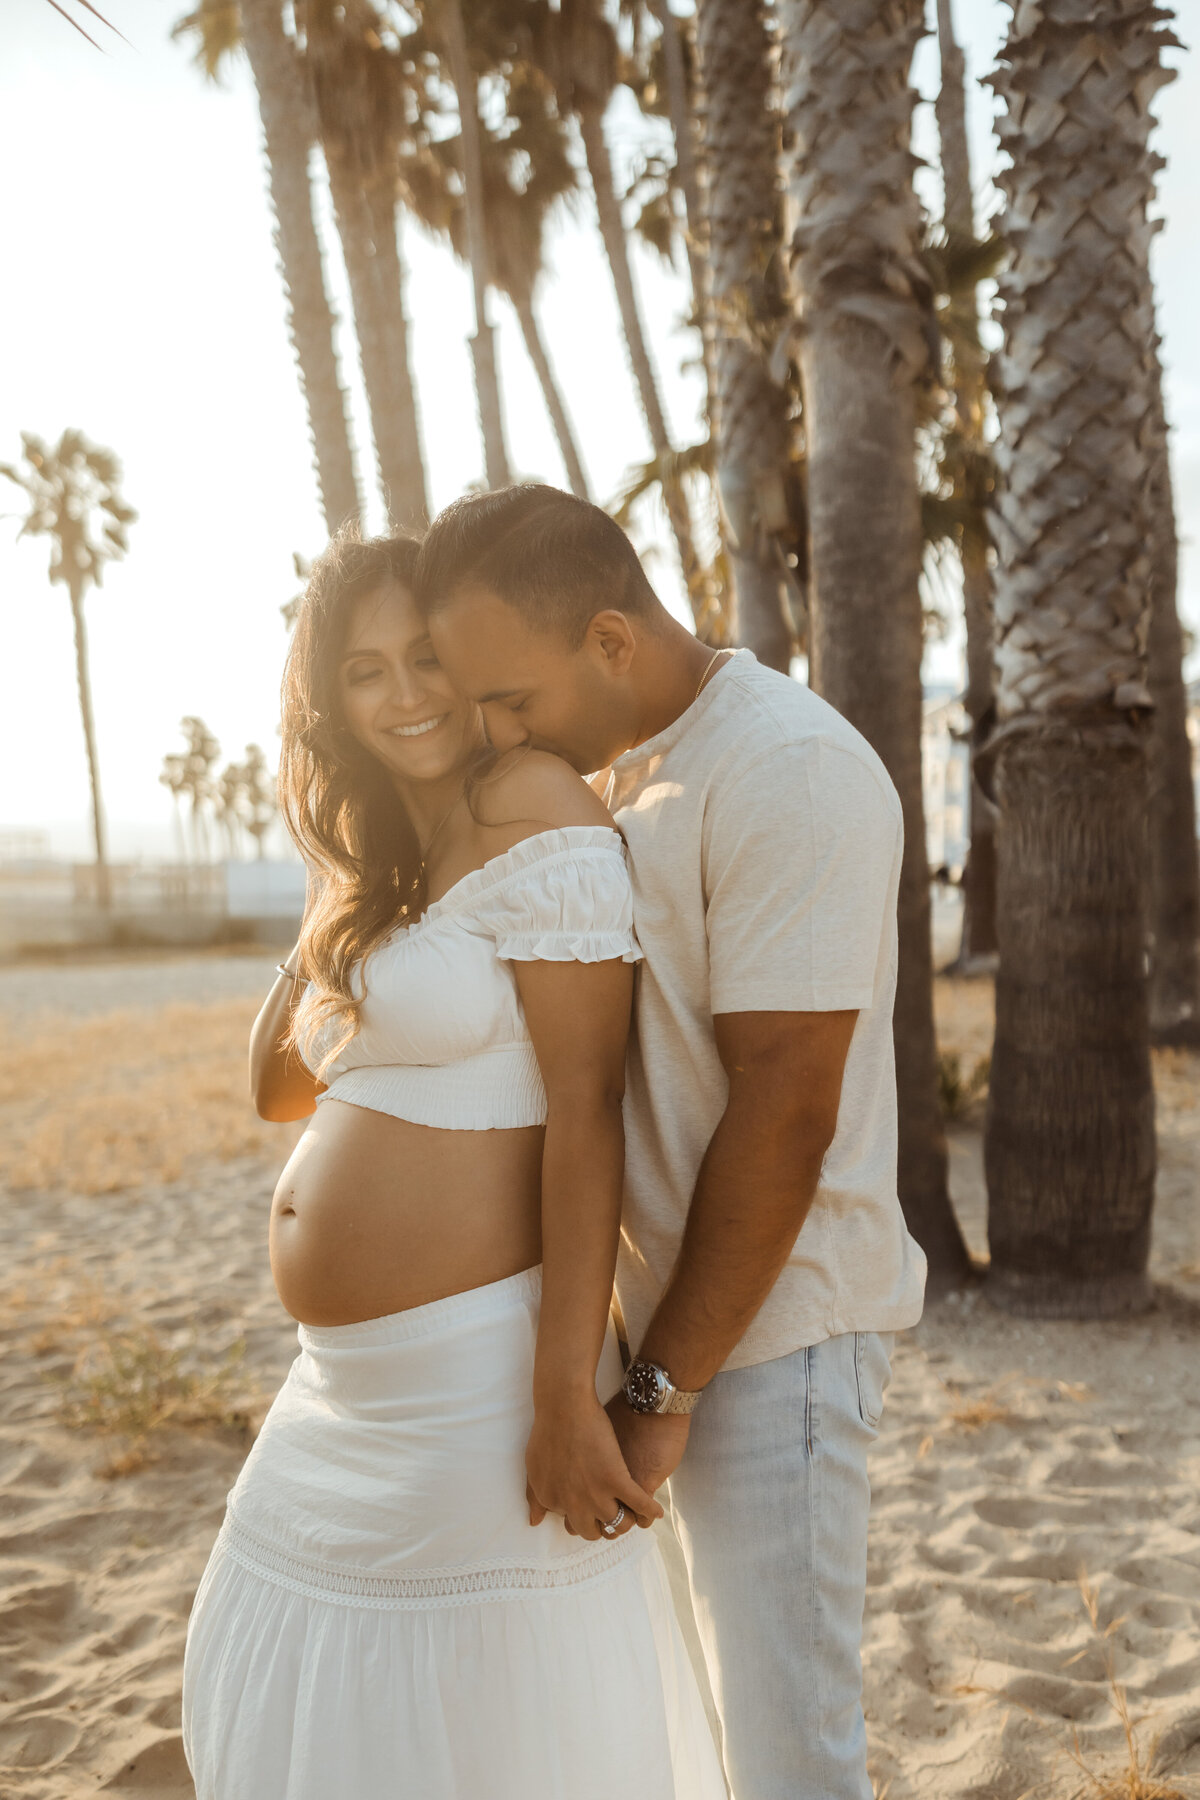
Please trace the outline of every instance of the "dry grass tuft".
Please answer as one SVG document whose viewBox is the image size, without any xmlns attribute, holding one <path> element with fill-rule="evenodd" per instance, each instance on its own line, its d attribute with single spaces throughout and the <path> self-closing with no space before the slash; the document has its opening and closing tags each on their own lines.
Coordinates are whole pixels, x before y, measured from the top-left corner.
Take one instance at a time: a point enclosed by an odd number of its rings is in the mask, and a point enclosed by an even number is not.
<svg viewBox="0 0 1200 1800">
<path fill-rule="evenodd" d="M 1150 1775 L 1147 1765 L 1152 1756 L 1144 1756 L 1138 1732 L 1145 1721 L 1132 1719 L 1125 1686 L 1117 1680 L 1111 1638 L 1124 1619 L 1118 1617 L 1101 1626 L 1098 1586 L 1089 1582 L 1085 1572 L 1080 1571 L 1079 1584 L 1082 1599 L 1094 1633 L 1101 1642 L 1111 1705 L 1122 1727 L 1125 1743 L 1125 1761 L 1119 1770 L 1097 1773 L 1083 1754 L 1076 1730 L 1068 1755 L 1084 1778 L 1082 1793 L 1093 1796 L 1093 1800 L 1190 1800 L 1185 1791 L 1173 1783 L 1163 1782 Z"/>
<path fill-rule="evenodd" d="M 1018 1371 L 1012 1371 L 974 1397 L 965 1399 L 960 1388 L 954 1381 L 939 1381 L 948 1399 L 947 1409 L 937 1429 L 942 1432 L 960 1431 L 969 1434 L 981 1431 L 992 1425 L 1013 1425 L 1026 1422 L 1029 1412 L 1021 1410 L 1021 1404 L 1041 1394 L 1082 1404 L 1091 1398 L 1091 1392 L 1084 1384 L 1028 1376 Z M 921 1439 L 916 1452 L 917 1460 L 923 1460 L 935 1446 L 935 1433 L 929 1432 Z"/>
<path fill-rule="evenodd" d="M 60 1255 L 33 1265 L 21 1281 L 3 1289 L 2 1300 L 5 1321 L 15 1325 L 27 1319 L 30 1327 L 23 1346 L 34 1355 L 78 1350 L 82 1338 L 134 1317 L 147 1295 L 112 1282 L 106 1285 L 81 1272 L 70 1257 Z"/>
<path fill-rule="evenodd" d="M 237 1340 L 214 1360 L 199 1353 L 194 1339 L 182 1345 L 169 1346 L 151 1326 L 142 1325 L 98 1334 L 81 1350 L 69 1375 L 62 1382 L 61 1416 L 68 1425 L 122 1434 L 133 1441 L 131 1454 L 145 1461 L 143 1442 L 152 1433 L 167 1426 L 228 1425 L 245 1427 L 249 1420 L 245 1409 L 244 1340 Z"/>
<path fill-rule="evenodd" d="M 1146 1720 L 1132 1718 L 1125 1687 L 1117 1678 L 1111 1639 L 1124 1620 L 1121 1616 L 1101 1624 L 1098 1585 L 1090 1583 L 1084 1570 L 1079 1575 L 1080 1594 L 1095 1638 L 1099 1639 L 1111 1707 L 1122 1727 L 1125 1749 L 1123 1761 L 1117 1767 L 1095 1767 L 1081 1746 L 1078 1730 L 1074 1729 L 1066 1753 L 1076 1772 L 1064 1800 L 1196 1800 L 1196 1785 L 1187 1777 L 1185 1786 L 1156 1778 L 1149 1771 L 1154 1758 L 1154 1745 L 1144 1748 L 1140 1734 Z M 1005 1701 L 1009 1711 L 1015 1706 L 1044 1728 L 1048 1722 L 1031 1706 L 994 1687 L 962 1682 L 950 1691 L 957 1696 L 985 1695 L 994 1701 Z M 1022 1794 L 1019 1800 L 1050 1800 L 1051 1795 L 1063 1793 L 1062 1783 L 1051 1780 Z M 1069 1667 L 1091 1652 L 1095 1645 L 1088 1644 L 1063 1666 Z"/>
<path fill-rule="evenodd" d="M 258 1121 L 247 1095 L 246 1046 L 256 1003 L 242 1000 L 207 1004 L 182 1004 L 82 1018 L 51 1016 L 22 1029 L 11 1025 L 0 1033 L 0 1183 L 10 1188 L 100 1194 L 178 1178 L 194 1163 L 279 1155 L 295 1137 L 294 1128 Z"/>
<path fill-rule="evenodd" d="M 1021 1421 L 1021 1416 L 1011 1404 L 1001 1398 L 1002 1391 L 1014 1378 L 1009 1376 L 972 1400 L 958 1399 L 953 1402 L 946 1415 L 946 1425 L 968 1433 L 979 1431 L 992 1424 L 1014 1424 Z"/>
<path fill-rule="evenodd" d="M 961 1120 L 968 1116 L 987 1092 L 991 1067 L 991 1058 L 987 1055 L 977 1058 L 969 1075 L 964 1075 L 962 1058 L 956 1050 L 944 1050 L 939 1053 L 937 1066 L 939 1099 L 943 1116 L 949 1120 Z"/>
</svg>

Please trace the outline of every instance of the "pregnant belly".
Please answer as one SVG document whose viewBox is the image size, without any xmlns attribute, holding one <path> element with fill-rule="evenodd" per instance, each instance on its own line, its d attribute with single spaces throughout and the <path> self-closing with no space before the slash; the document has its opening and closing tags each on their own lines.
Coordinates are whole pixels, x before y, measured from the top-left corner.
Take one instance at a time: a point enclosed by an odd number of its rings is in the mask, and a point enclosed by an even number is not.
<svg viewBox="0 0 1200 1800">
<path fill-rule="evenodd" d="M 540 1127 L 473 1132 L 437 1130 L 329 1099 L 322 1103 L 279 1177 L 271 1211 L 270 1252 L 273 1277 L 283 1305 L 299 1322 L 319 1326 L 348 1324 L 402 1310 L 507 1277 L 540 1261 L 540 1176 L 543 1132 Z"/>
</svg>

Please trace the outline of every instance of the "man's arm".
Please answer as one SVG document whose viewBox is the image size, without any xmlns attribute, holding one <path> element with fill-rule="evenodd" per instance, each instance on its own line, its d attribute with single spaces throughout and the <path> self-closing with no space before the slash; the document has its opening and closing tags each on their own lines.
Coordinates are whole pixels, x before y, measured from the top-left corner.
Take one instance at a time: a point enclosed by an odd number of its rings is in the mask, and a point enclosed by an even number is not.
<svg viewBox="0 0 1200 1800">
<path fill-rule="evenodd" d="M 829 1012 L 742 1012 L 714 1017 L 717 1048 L 730 1083 L 727 1105 L 703 1161 L 677 1262 L 637 1354 L 665 1367 L 677 1388 L 700 1389 L 719 1371 L 765 1301 L 792 1250 L 816 1192 L 823 1160 L 835 1134 L 844 1068 L 857 1018 L 856 1010 Z M 687 1415 L 638 1415 L 619 1394 L 609 1408 L 632 1478 L 651 1493 L 667 1478 L 683 1455 L 690 1421 Z"/>
</svg>

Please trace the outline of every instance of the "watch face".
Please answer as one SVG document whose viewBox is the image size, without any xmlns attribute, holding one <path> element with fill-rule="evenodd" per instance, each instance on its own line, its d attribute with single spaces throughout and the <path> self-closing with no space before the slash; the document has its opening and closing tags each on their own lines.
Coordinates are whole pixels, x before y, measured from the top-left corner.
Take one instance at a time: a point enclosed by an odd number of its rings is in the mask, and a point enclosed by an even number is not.
<svg viewBox="0 0 1200 1800">
<path fill-rule="evenodd" d="M 656 1411 L 661 1400 L 665 1386 L 663 1375 L 656 1365 L 635 1359 L 627 1372 L 624 1387 L 627 1400 L 635 1410 L 648 1413 Z"/>
</svg>

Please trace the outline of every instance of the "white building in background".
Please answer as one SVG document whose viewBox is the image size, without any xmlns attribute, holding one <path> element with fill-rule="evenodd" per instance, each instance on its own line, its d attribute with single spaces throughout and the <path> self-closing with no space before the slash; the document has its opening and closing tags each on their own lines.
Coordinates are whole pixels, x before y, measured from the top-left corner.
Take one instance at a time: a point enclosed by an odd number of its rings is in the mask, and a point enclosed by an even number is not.
<svg viewBox="0 0 1200 1800">
<path fill-rule="evenodd" d="M 946 682 L 930 684 L 924 690 L 922 736 L 923 787 L 927 850 L 931 871 L 946 870 L 953 881 L 960 881 L 969 843 L 970 760 L 968 738 L 970 720 L 961 702 L 959 684 Z"/>
<path fill-rule="evenodd" d="M 266 860 L 226 861 L 223 866 L 226 913 L 230 919 L 281 920 L 298 922 L 303 912 L 306 892 L 306 869 L 298 857 L 289 861 Z"/>
</svg>

